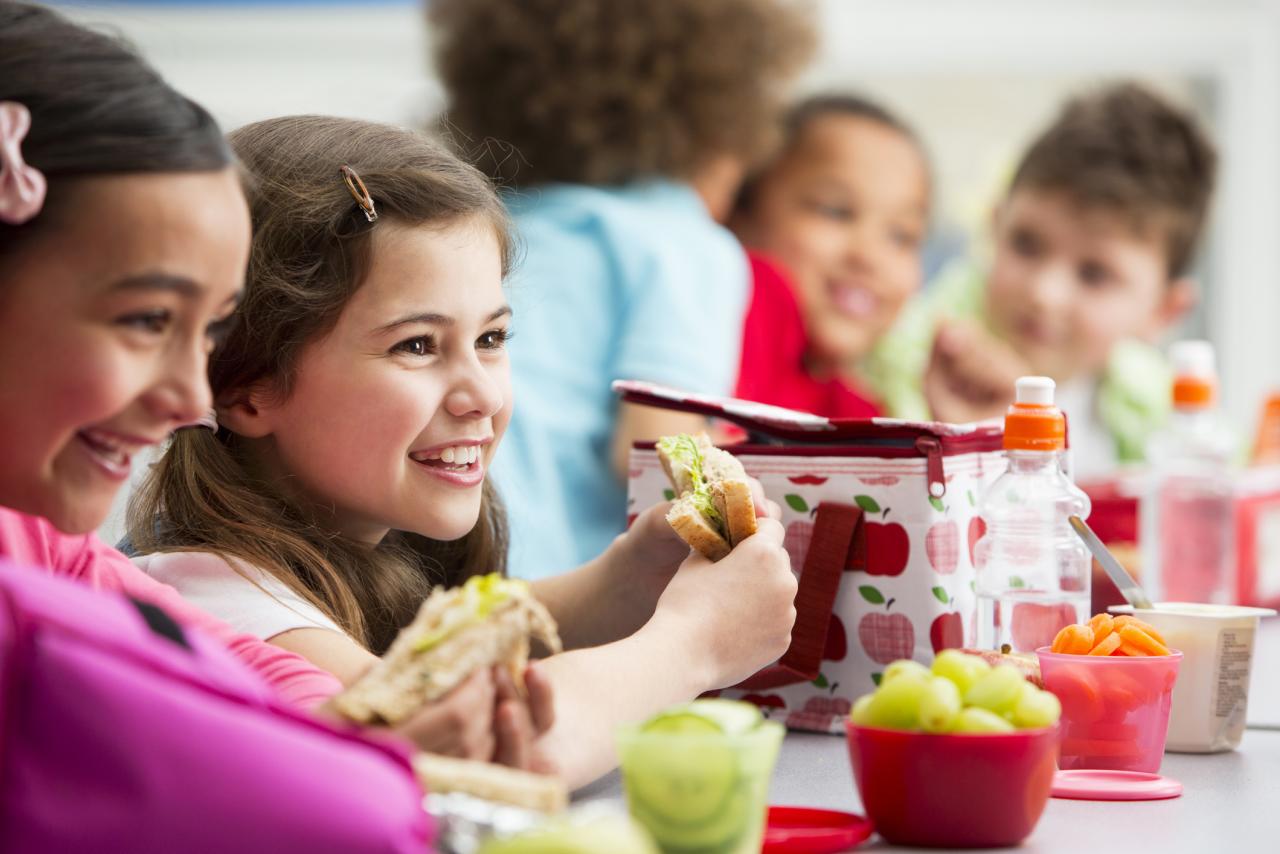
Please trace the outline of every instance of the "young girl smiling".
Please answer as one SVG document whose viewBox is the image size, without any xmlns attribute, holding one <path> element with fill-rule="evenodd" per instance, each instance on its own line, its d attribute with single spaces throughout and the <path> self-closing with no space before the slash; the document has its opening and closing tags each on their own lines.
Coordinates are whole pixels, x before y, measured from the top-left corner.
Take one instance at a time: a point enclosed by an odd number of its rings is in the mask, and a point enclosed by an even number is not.
<svg viewBox="0 0 1280 854">
<path fill-rule="evenodd" d="M 211 400 L 205 373 L 208 350 L 241 291 L 251 228 L 239 176 L 219 129 L 207 112 L 171 88 L 155 71 L 117 40 L 79 27 L 45 6 L 0 2 L 0 412 L 0 557 L 160 605 L 177 619 L 215 635 L 287 699 L 306 706 L 319 703 L 339 689 L 335 681 L 306 662 L 232 630 L 149 578 L 93 534 L 128 475 L 131 457 L 202 414 Z"/>
<path fill-rule="evenodd" d="M 372 124 L 316 116 L 263 121 L 232 134 L 232 145 L 256 183 L 251 200 L 254 234 L 246 294 L 211 368 L 217 428 L 181 431 L 156 469 L 131 513 L 131 537 L 147 570 L 244 630 L 301 654 L 349 684 L 387 647 L 433 586 L 504 568 L 504 513 L 484 478 L 511 416 L 512 399 L 505 343 L 512 320 L 502 285 L 511 254 L 505 215 L 489 184 L 475 171 L 414 133 Z M 535 669 L 555 689 L 554 726 L 538 741 L 536 762 L 582 784 L 612 765 L 612 732 L 618 723 L 739 680 L 780 655 L 789 642 L 795 586 L 776 520 L 762 519 L 759 533 L 717 564 L 690 555 L 654 507 L 599 557 L 576 570 L 535 585 L 535 593 L 558 619 L 568 652 L 539 662 Z"/>
</svg>

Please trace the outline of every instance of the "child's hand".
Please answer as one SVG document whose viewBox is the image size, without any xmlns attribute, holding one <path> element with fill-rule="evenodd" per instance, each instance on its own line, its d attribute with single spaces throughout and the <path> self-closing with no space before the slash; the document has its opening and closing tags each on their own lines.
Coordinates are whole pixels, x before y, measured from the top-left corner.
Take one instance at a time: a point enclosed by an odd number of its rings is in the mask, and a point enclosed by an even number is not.
<svg viewBox="0 0 1280 854">
<path fill-rule="evenodd" d="M 495 726 L 496 747 L 493 761 L 507 766 L 546 773 L 554 772 L 554 765 L 537 751 L 535 741 L 550 729 L 555 720 L 552 685 L 536 664 L 529 664 L 524 674 L 526 696 L 522 697 L 506 668 L 495 668 L 496 693 Z"/>
<path fill-rule="evenodd" d="M 680 566 L 690 555 L 690 548 L 674 531 L 665 519 L 671 502 L 663 502 L 651 507 L 639 515 L 629 530 L 617 542 L 617 553 L 612 565 L 616 594 L 629 597 L 635 610 L 633 628 L 638 628 L 653 614 L 657 601 Z M 776 503 L 766 498 L 761 484 L 754 478 L 749 477 L 757 518 L 781 519 L 781 511 Z"/>
<path fill-rule="evenodd" d="M 935 419 L 952 423 L 965 423 L 999 417 L 1013 400 L 1016 380 L 1030 371 L 1024 360 L 1008 345 L 974 324 L 962 321 L 948 321 L 939 326 L 923 381 L 924 395 Z"/>
<path fill-rule="evenodd" d="M 796 614 L 794 605 L 797 583 L 783 545 L 784 529 L 775 518 L 760 518 L 758 532 L 740 543 L 729 555 L 714 563 L 695 553 L 688 556 L 661 595 L 654 618 L 656 624 L 689 637 L 688 653 L 691 666 L 708 667 L 706 689 L 725 687 L 742 680 L 778 658 L 787 650 Z"/>
<path fill-rule="evenodd" d="M 437 754 L 475 760 L 490 761 L 494 756 L 497 740 L 495 736 L 495 705 L 497 694 L 494 671 L 485 667 L 475 672 L 440 700 L 425 706 L 414 715 L 395 728 L 398 733 L 414 742 L 420 749 Z"/>
</svg>

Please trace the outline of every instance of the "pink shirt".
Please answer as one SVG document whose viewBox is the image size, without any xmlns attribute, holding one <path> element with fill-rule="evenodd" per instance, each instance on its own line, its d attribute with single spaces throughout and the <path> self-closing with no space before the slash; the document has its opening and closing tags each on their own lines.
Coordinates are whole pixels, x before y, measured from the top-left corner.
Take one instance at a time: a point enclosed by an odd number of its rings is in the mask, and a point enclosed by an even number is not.
<svg viewBox="0 0 1280 854">
<path fill-rule="evenodd" d="M 223 622 L 186 602 L 173 588 L 154 580 L 134 565 L 121 553 L 103 543 L 95 534 L 69 535 L 60 532 L 47 520 L 0 507 L 0 556 L 21 564 L 47 569 L 55 575 L 79 580 L 97 589 L 117 591 L 161 607 L 178 622 L 195 627 L 226 644 L 230 651 L 271 685 L 283 701 L 304 707 L 317 705 L 341 690 L 341 684 L 334 676 L 315 667 L 301 657 L 248 635 L 238 634 Z"/>
</svg>

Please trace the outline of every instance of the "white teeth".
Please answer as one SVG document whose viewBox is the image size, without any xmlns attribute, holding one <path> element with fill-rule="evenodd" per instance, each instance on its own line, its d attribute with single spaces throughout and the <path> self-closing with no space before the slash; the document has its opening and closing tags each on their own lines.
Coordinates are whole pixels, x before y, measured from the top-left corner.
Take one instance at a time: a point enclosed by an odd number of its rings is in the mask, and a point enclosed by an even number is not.
<svg viewBox="0 0 1280 854">
<path fill-rule="evenodd" d="M 448 465 L 463 467 L 475 464 L 481 456 L 481 449 L 477 446 L 450 446 L 433 453 L 424 453 L 410 455 L 415 459 L 422 461 L 438 460 Z"/>
</svg>

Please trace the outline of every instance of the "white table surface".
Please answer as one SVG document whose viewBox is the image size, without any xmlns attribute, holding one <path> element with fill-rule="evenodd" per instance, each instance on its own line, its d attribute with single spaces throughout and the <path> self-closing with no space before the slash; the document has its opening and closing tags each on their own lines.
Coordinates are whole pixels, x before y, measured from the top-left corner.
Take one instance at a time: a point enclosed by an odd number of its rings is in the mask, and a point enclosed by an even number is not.
<svg viewBox="0 0 1280 854">
<path fill-rule="evenodd" d="M 1238 751 L 1213 755 L 1166 754 L 1160 773 L 1183 782 L 1185 792 L 1178 799 L 1144 802 L 1100 802 L 1051 799 L 1038 825 L 1019 850 L 1031 852 L 1064 852 L 1094 854 L 1115 850 L 1130 854 L 1172 854 L 1180 852 L 1280 853 L 1280 619 L 1264 619 L 1255 653 L 1249 700 L 1249 728 Z M 791 733 L 787 737 L 771 784 L 770 803 L 862 812 L 843 736 Z M 616 772 L 576 794 L 575 801 L 622 801 L 621 782 Z M 859 851 L 892 848 L 876 836 Z"/>
</svg>

